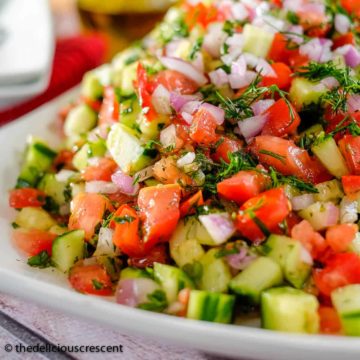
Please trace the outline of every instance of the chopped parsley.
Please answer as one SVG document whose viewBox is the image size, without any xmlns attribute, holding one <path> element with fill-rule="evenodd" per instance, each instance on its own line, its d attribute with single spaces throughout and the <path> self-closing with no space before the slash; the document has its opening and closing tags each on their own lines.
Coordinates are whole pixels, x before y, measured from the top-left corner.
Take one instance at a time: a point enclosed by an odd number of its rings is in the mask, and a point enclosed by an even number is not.
<svg viewBox="0 0 360 360">
<path fill-rule="evenodd" d="M 123 215 L 125 216 L 118 217 L 114 217 L 114 219 L 113 219 L 116 223 L 120 224 L 124 224 L 133 222 L 135 219 L 135 218 L 129 215 Z"/>
<path fill-rule="evenodd" d="M 92 284 L 95 290 L 102 290 L 104 287 L 103 283 L 95 279 L 92 279 Z"/>
<path fill-rule="evenodd" d="M 41 268 L 46 268 L 52 266 L 51 257 L 48 253 L 47 251 L 43 251 L 38 254 L 29 258 L 28 259 L 27 263 L 29 266 Z"/>
<path fill-rule="evenodd" d="M 147 296 L 149 302 L 143 303 L 138 305 L 138 308 L 151 311 L 157 312 L 161 312 L 167 308 L 168 304 L 168 303 L 165 292 L 162 290 L 155 290 L 155 291 Z"/>
<path fill-rule="evenodd" d="M 199 37 L 195 42 L 190 52 L 189 56 L 189 60 L 193 61 L 194 60 L 195 60 L 197 54 L 201 49 L 203 42 L 204 38 L 203 37 Z"/>
<path fill-rule="evenodd" d="M 272 157 L 280 161 L 284 164 L 286 164 L 286 160 L 285 156 L 278 154 L 268 150 L 263 149 L 259 151 L 259 153 L 267 155 Z"/>
</svg>

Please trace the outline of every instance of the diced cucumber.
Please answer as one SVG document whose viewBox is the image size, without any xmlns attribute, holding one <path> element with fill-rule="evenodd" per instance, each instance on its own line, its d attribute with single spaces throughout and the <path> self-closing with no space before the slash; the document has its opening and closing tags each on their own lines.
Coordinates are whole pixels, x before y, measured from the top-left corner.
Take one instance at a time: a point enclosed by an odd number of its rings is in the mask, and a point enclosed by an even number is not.
<svg viewBox="0 0 360 360">
<path fill-rule="evenodd" d="M 327 181 L 322 183 L 320 183 L 315 186 L 319 192 L 315 194 L 314 193 L 314 197 L 315 201 L 321 201 L 325 202 L 329 201 L 336 202 L 344 196 L 344 194 L 342 190 L 341 184 L 338 180 L 334 179 L 334 180 Z"/>
<path fill-rule="evenodd" d="M 310 222 L 313 227 L 316 231 L 324 230 L 326 227 L 337 224 L 339 220 L 339 214 L 340 216 L 339 208 L 331 202 L 316 202 L 297 213 L 303 218 Z"/>
<path fill-rule="evenodd" d="M 56 179 L 55 174 L 45 174 L 43 178 L 41 180 L 38 185 L 38 189 L 42 190 L 45 194 L 53 199 L 57 205 L 61 206 L 61 205 L 65 204 L 65 200 L 64 191 L 66 186 L 66 182 L 60 182 Z"/>
<path fill-rule="evenodd" d="M 93 100 L 97 100 L 101 98 L 103 94 L 103 86 L 100 81 L 100 80 L 94 71 L 89 71 L 91 72 L 86 73 L 82 81 L 81 88 L 81 93 L 85 98 Z"/>
<path fill-rule="evenodd" d="M 261 292 L 272 287 L 282 284 L 283 278 L 281 267 L 278 263 L 270 258 L 263 257 L 259 257 L 243 271 L 241 272 L 231 280 L 229 286 L 232 291 L 238 295 L 245 298 L 250 302 L 256 304 L 260 302 L 260 298 Z"/>
<path fill-rule="evenodd" d="M 123 71 L 123 75 L 121 78 L 120 83 L 121 95 L 126 96 L 128 96 L 134 93 L 135 93 L 134 85 L 134 81 L 136 81 L 137 77 L 137 72 L 138 62 L 136 62 L 131 64 L 124 67 Z"/>
<path fill-rule="evenodd" d="M 159 282 L 165 292 L 167 297 L 168 303 L 172 303 L 176 301 L 179 291 L 186 288 L 194 289 L 194 284 L 192 280 L 187 276 L 185 272 L 180 269 L 176 267 L 159 263 L 154 263 L 154 275 L 155 279 Z"/>
<path fill-rule="evenodd" d="M 305 136 L 303 135 L 309 136 L 313 136 L 311 135 L 317 136 L 321 134 L 324 130 L 323 126 L 320 124 L 315 124 L 313 125 L 301 133 L 300 136 Z"/>
<path fill-rule="evenodd" d="M 99 140 L 95 142 L 90 142 L 83 145 L 80 150 L 76 153 L 72 161 L 75 168 L 80 171 L 84 170 L 88 165 L 88 159 L 92 157 L 101 157 L 105 155 L 107 149 L 105 144 L 103 140 Z"/>
<path fill-rule="evenodd" d="M 288 332 L 307 333 L 317 333 L 319 328 L 318 302 L 315 296 L 293 288 L 287 287 L 281 287 L 279 288 L 274 288 L 264 291 L 261 296 L 261 307 L 262 327 L 266 329 Z"/>
<path fill-rule="evenodd" d="M 43 175 L 50 167 L 56 155 L 56 152 L 49 148 L 46 144 L 39 140 L 35 139 L 31 139 L 28 145 L 24 158 L 24 160 L 17 183 L 17 187 L 31 186 L 32 187 L 36 185 L 38 181 Z"/>
<path fill-rule="evenodd" d="M 85 104 L 81 104 L 72 109 L 69 113 L 65 121 L 64 128 L 65 135 L 69 137 L 74 137 L 84 135 L 89 131 L 95 127 L 97 123 L 97 115 L 89 106 Z"/>
<path fill-rule="evenodd" d="M 151 277 L 149 275 L 145 270 L 137 268 L 128 267 L 120 271 L 120 279 L 122 280 L 126 279 L 143 278 L 147 278 Z"/>
<path fill-rule="evenodd" d="M 194 261 L 198 261 L 205 253 L 202 246 L 199 243 L 196 238 L 196 232 L 193 220 L 191 218 L 185 222 L 183 220 L 179 221 L 178 225 L 171 238 L 169 242 L 170 249 L 170 253 L 172 258 L 179 267 L 183 267 L 184 265 L 193 263 Z"/>
<path fill-rule="evenodd" d="M 158 114 L 158 116 L 150 121 L 148 121 L 146 117 L 141 114 L 138 119 L 138 123 L 142 138 L 149 140 L 158 138 L 159 135 L 161 130 L 162 129 L 169 125 L 170 121 L 170 117 L 168 115 L 164 115 Z"/>
<path fill-rule="evenodd" d="M 136 122 L 141 112 L 141 109 L 138 98 L 135 96 L 133 97 L 125 100 L 121 102 L 120 107 L 120 120 L 122 124 L 130 128 L 134 128 L 135 125 L 136 127 Z"/>
<path fill-rule="evenodd" d="M 244 27 L 243 32 L 244 43 L 243 44 L 243 51 L 250 53 L 259 57 L 265 58 L 270 50 L 273 40 L 274 36 L 272 33 L 261 28 L 247 23 Z"/>
<path fill-rule="evenodd" d="M 32 207 L 26 207 L 21 209 L 16 218 L 15 223 L 20 227 L 26 228 L 28 229 L 49 230 L 52 226 L 57 225 L 56 221 L 44 210 L 42 208 Z"/>
<path fill-rule="evenodd" d="M 52 261 L 57 269 L 63 272 L 68 272 L 73 265 L 79 260 L 83 259 L 84 255 L 85 236 L 85 232 L 82 230 L 75 230 L 66 233 L 56 238 L 53 243 L 52 248 Z"/>
<path fill-rule="evenodd" d="M 285 279 L 295 287 L 297 288 L 301 288 L 310 275 L 312 264 L 303 260 L 304 256 L 307 252 L 307 251 L 300 242 L 285 236 L 276 235 L 272 234 L 262 246 L 262 251 L 264 255 L 269 257 L 279 264 L 283 271 Z"/>
<path fill-rule="evenodd" d="M 311 149 L 312 151 L 330 173 L 336 177 L 340 178 L 345 175 L 350 174 L 345 161 L 335 141 L 331 136 L 327 136 L 324 140 L 312 146 Z"/>
<path fill-rule="evenodd" d="M 318 103 L 322 95 L 327 92 L 327 88 L 325 86 L 321 86 L 321 83 L 317 82 L 313 82 L 309 80 L 304 78 L 299 77 L 294 79 L 293 79 L 289 94 L 290 95 L 290 99 L 295 105 L 298 110 L 302 108 L 307 105 L 314 103 Z"/>
<path fill-rule="evenodd" d="M 105 269 L 107 273 L 110 277 L 113 282 L 119 280 L 120 272 L 122 266 L 122 262 L 118 257 L 114 256 L 110 256 L 102 255 L 103 256 L 98 256 L 96 259 L 98 264 L 102 265 Z"/>
<path fill-rule="evenodd" d="M 112 127 L 107 140 L 107 147 L 112 156 L 123 172 L 128 174 L 132 174 L 142 169 L 151 163 L 152 159 L 144 154 L 145 149 L 141 141 L 139 140 L 134 131 L 121 124 L 114 124 Z"/>
<path fill-rule="evenodd" d="M 49 232 L 59 236 L 60 235 L 62 235 L 66 233 L 67 231 L 68 233 L 68 228 L 66 227 L 61 226 L 57 225 L 52 226 L 48 231 L 49 231 Z"/>
<path fill-rule="evenodd" d="M 341 319 L 342 326 L 346 335 L 353 336 L 360 336 L 360 284 L 354 284 L 339 288 L 332 292 L 331 297 L 333 303 Z"/>
<path fill-rule="evenodd" d="M 218 253 L 218 249 L 214 248 L 208 251 L 199 261 L 202 266 L 202 275 L 199 284 L 199 289 L 214 292 L 227 292 L 228 286 L 231 279 L 231 274 L 230 269 L 228 265 L 223 258 L 216 258 L 216 254 Z"/>
<path fill-rule="evenodd" d="M 221 323 L 230 323 L 232 320 L 235 301 L 235 296 L 231 295 L 215 293 L 211 293 L 206 291 L 192 290 L 190 294 L 187 312 L 187 318 Z"/>
</svg>

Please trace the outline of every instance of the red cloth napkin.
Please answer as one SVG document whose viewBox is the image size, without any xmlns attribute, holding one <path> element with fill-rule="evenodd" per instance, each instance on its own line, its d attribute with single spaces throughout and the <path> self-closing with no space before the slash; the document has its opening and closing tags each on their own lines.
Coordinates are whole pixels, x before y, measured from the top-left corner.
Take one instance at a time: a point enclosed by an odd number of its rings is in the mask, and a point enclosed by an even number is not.
<svg viewBox="0 0 360 360">
<path fill-rule="evenodd" d="M 14 106 L 4 111 L 0 111 L 0 126 L 5 124 L 23 115 L 64 92 L 79 83 L 86 72 L 98 66 L 103 63 L 106 50 L 106 43 L 103 37 L 97 34 L 93 35 L 81 36 L 57 40 L 53 64 L 53 68 L 50 82 L 48 87 L 45 92 L 23 103 Z"/>
</svg>

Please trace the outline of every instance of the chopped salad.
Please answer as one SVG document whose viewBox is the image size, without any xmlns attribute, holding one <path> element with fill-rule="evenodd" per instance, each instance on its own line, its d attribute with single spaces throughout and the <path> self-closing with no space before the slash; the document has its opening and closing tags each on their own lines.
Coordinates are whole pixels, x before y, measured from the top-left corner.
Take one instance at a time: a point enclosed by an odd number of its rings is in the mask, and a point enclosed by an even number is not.
<svg viewBox="0 0 360 360">
<path fill-rule="evenodd" d="M 243 316 L 260 316 L 262 328 L 290 332 L 340 334 L 360 337 L 360 235 L 359 231 L 360 193 L 360 1 L 261 0 L 188 0 L 171 9 L 151 34 L 114 58 L 113 62 L 87 73 L 81 85 L 81 95 L 60 112 L 62 146 L 55 150 L 43 139 L 29 138 L 16 187 L 10 192 L 9 205 L 18 210 L 13 226 L 13 242 L 28 258 L 28 265 L 39 268 L 54 267 L 65 274 L 74 289 L 84 294 L 114 296 L 118 304 L 199 320 L 241 324 Z"/>
</svg>

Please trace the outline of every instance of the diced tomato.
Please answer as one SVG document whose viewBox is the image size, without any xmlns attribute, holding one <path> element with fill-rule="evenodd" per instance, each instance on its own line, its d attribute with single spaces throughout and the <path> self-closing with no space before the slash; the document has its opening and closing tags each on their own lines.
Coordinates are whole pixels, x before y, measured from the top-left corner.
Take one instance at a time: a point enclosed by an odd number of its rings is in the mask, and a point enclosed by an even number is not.
<svg viewBox="0 0 360 360">
<path fill-rule="evenodd" d="M 99 112 L 101 108 L 102 102 L 99 100 L 95 100 L 82 96 L 81 99 L 80 103 L 83 103 L 87 105 L 93 110 L 96 112 Z"/>
<path fill-rule="evenodd" d="M 281 232 L 280 233 L 290 236 L 292 229 L 298 224 L 302 221 L 302 218 L 293 211 L 291 211 L 285 220 L 286 222 L 286 228 L 284 229 L 280 227 Z"/>
<path fill-rule="evenodd" d="M 237 216 L 235 225 L 242 235 L 252 241 L 257 242 L 264 240 L 266 236 L 264 233 L 265 230 L 271 232 L 277 228 L 278 224 L 284 220 L 287 217 L 291 210 L 290 204 L 286 196 L 283 188 L 277 188 L 261 193 L 261 194 L 246 201 L 241 207 Z"/>
<path fill-rule="evenodd" d="M 284 63 L 282 62 L 276 62 L 272 64 L 271 65 L 276 75 L 275 77 L 271 76 L 264 76 L 262 80 L 262 85 L 268 87 L 272 85 L 276 85 L 281 89 L 286 90 L 290 87 L 292 79 L 291 77 L 292 73 L 291 69 Z"/>
<path fill-rule="evenodd" d="M 68 226 L 70 230 L 81 229 L 85 230 L 85 239 L 90 240 L 95 233 L 96 228 L 101 222 L 103 218 L 106 211 L 113 211 L 113 207 L 109 200 L 104 196 L 99 194 L 93 193 L 79 193 L 72 201 L 72 212 L 70 217 Z"/>
<path fill-rule="evenodd" d="M 341 0 L 341 4 L 343 8 L 344 8 L 350 13 L 355 15 L 359 17 L 360 15 L 360 4 L 358 0 Z"/>
<path fill-rule="evenodd" d="M 313 182 L 314 184 L 318 184 L 333 179 L 333 177 L 324 166 L 320 161 L 319 159 L 314 156 L 312 158 L 311 156 L 311 161 L 307 164 L 309 172 L 311 173 L 309 180 Z"/>
<path fill-rule="evenodd" d="M 114 214 L 112 222 L 110 223 L 110 227 L 114 227 L 115 229 L 113 237 L 113 242 L 122 252 L 131 257 L 142 257 L 145 253 L 143 243 L 140 237 L 139 233 L 140 219 L 136 211 L 128 205 L 122 205 Z"/>
<path fill-rule="evenodd" d="M 328 23 L 327 14 L 315 11 L 309 11 L 306 9 L 302 10 L 301 8 L 297 13 L 300 23 L 308 35 L 312 37 L 325 37 L 327 33 L 330 29 L 330 25 Z"/>
<path fill-rule="evenodd" d="M 352 174 L 356 175 L 360 175 L 360 136 L 345 135 L 339 142 L 338 144 L 342 154 L 344 157 L 348 166 Z"/>
<path fill-rule="evenodd" d="M 102 266 L 97 264 L 93 265 L 78 265 L 73 267 L 70 272 L 69 277 L 69 281 L 72 287 L 76 290 L 82 293 L 86 294 L 90 294 L 104 296 L 111 295 L 113 291 L 112 288 L 112 283 L 110 277 Z"/>
<path fill-rule="evenodd" d="M 230 138 L 226 136 L 220 136 L 216 142 L 220 144 L 216 146 L 215 152 L 211 156 L 214 161 L 219 162 L 222 160 L 228 163 L 230 162 L 229 155 L 229 153 L 233 153 L 238 151 L 242 148 L 242 144 L 239 140 Z"/>
<path fill-rule="evenodd" d="M 20 209 L 26 207 L 40 207 L 45 205 L 46 199 L 46 194 L 42 191 L 32 188 L 24 188 L 18 189 L 11 190 L 9 198 L 9 206 L 13 208 Z"/>
<path fill-rule="evenodd" d="M 189 185 L 192 184 L 192 179 L 188 175 L 183 172 L 176 166 L 176 162 L 173 156 L 168 157 L 164 157 L 154 164 L 153 168 L 154 176 L 157 180 L 165 184 L 175 184 L 180 183 Z"/>
<path fill-rule="evenodd" d="M 192 94 L 197 91 L 198 85 L 192 80 L 187 77 L 183 74 L 177 71 L 173 70 L 165 70 L 158 73 L 155 78 L 153 82 L 157 85 L 163 85 L 169 92 L 175 91 L 181 94 Z"/>
<path fill-rule="evenodd" d="M 277 136 L 281 137 L 295 132 L 300 123 L 300 117 L 295 109 L 291 104 L 287 104 L 284 99 L 279 99 L 267 110 L 265 114 L 267 115 L 268 119 L 262 131 L 262 135 L 270 135 Z"/>
<path fill-rule="evenodd" d="M 159 263 L 166 264 L 170 261 L 166 245 L 166 244 L 161 243 L 163 244 L 158 244 L 151 249 L 146 253 L 146 255 L 139 257 L 132 257 L 128 259 L 128 265 L 132 267 L 141 268 L 153 267 L 153 266 L 155 262 Z"/>
<path fill-rule="evenodd" d="M 296 146 L 293 141 L 279 138 L 275 136 L 264 135 L 262 136 L 257 136 L 254 140 L 250 147 L 250 149 L 258 158 L 262 165 L 271 166 L 284 175 L 294 175 L 306 181 L 313 182 L 316 174 L 316 172 L 313 167 L 313 162 L 307 151 Z"/>
<path fill-rule="evenodd" d="M 333 49 L 344 46 L 345 45 L 355 45 L 355 37 L 353 33 L 351 32 L 337 36 L 334 38 L 333 39 Z"/>
<path fill-rule="evenodd" d="M 324 334 L 340 334 L 342 329 L 340 318 L 336 311 L 333 307 L 327 306 L 320 306 L 318 311 L 320 319 L 320 332 Z"/>
<path fill-rule="evenodd" d="M 200 2 L 194 5 L 187 3 L 184 4 L 186 17 L 185 20 L 186 24 L 191 30 L 194 26 L 199 24 L 205 28 L 212 22 L 224 20 L 215 5 L 206 5 L 202 2 Z"/>
<path fill-rule="evenodd" d="M 341 253 L 331 256 L 326 263 L 324 268 L 315 270 L 313 276 L 317 287 L 323 295 L 330 296 L 333 290 L 351 284 L 360 284 L 360 256 L 354 253 Z"/>
<path fill-rule="evenodd" d="M 204 203 L 202 192 L 200 189 L 199 191 L 186 200 L 181 203 L 180 206 L 180 217 L 184 217 L 190 214 L 194 214 L 197 207 L 203 205 Z"/>
<path fill-rule="evenodd" d="M 104 93 L 104 98 L 101 107 L 99 115 L 99 125 L 111 125 L 119 121 L 119 101 L 115 92 L 114 88 L 110 86 L 108 86 L 107 88 L 106 86 Z"/>
<path fill-rule="evenodd" d="M 324 253 L 327 247 L 327 243 L 321 234 L 315 231 L 311 225 L 307 220 L 303 220 L 292 228 L 291 233 L 291 237 L 296 240 L 299 240 L 302 244 L 309 252 L 314 259 L 319 259 Z"/>
<path fill-rule="evenodd" d="M 183 305 L 183 307 L 177 314 L 177 316 L 184 317 L 186 316 L 188 304 L 190 296 L 191 289 L 187 288 L 183 288 L 185 289 L 180 290 L 178 295 L 178 299 L 179 303 Z"/>
<path fill-rule="evenodd" d="M 140 190 L 138 198 L 138 204 L 143 222 L 143 235 L 144 245 L 148 250 L 158 243 L 163 242 L 168 240 L 176 227 L 180 216 L 180 212 L 179 208 L 181 189 L 179 185 L 173 185 L 155 186 L 143 188 Z"/>
<path fill-rule="evenodd" d="M 326 240 L 327 244 L 331 247 L 334 252 L 345 252 L 349 249 L 350 245 L 356 236 L 356 234 L 359 230 L 357 224 L 339 224 L 331 227 L 327 229 L 326 234 Z"/>
<path fill-rule="evenodd" d="M 217 136 L 215 131 L 217 126 L 216 121 L 211 113 L 202 106 L 195 114 L 193 118 L 193 122 L 191 126 L 190 132 L 190 136 L 192 140 L 199 144 L 206 145 L 214 144 L 217 140 Z"/>
<path fill-rule="evenodd" d="M 38 254 L 43 251 L 47 251 L 50 256 L 52 249 L 52 244 L 57 235 L 45 231 L 34 229 L 23 229 L 19 228 L 13 230 L 12 237 L 14 243 L 17 248 L 23 252 L 28 256 L 33 256 Z"/>
<path fill-rule="evenodd" d="M 59 170 L 63 168 L 72 170 L 73 169 L 74 169 L 72 162 L 74 156 L 74 152 L 69 150 L 61 150 L 58 154 L 54 160 L 53 167 L 54 165 L 55 170 Z"/>
<path fill-rule="evenodd" d="M 240 205 L 246 201 L 258 195 L 265 190 L 267 183 L 266 178 L 261 174 L 255 171 L 241 171 L 229 178 L 222 181 L 217 184 L 217 191 L 220 196 L 228 200 L 234 201 Z"/>
<path fill-rule="evenodd" d="M 342 184 L 345 194 L 348 195 L 359 192 L 360 190 L 360 176 L 358 175 L 347 175 L 342 177 Z"/>
<path fill-rule="evenodd" d="M 115 171 L 118 167 L 118 166 L 115 162 L 115 161 L 110 158 L 101 158 L 98 164 L 96 165 L 90 166 L 86 168 L 82 174 L 82 178 L 86 181 L 111 181 L 111 176 Z"/>
<path fill-rule="evenodd" d="M 292 56 L 293 50 L 288 49 L 288 39 L 281 33 L 276 33 L 273 40 L 268 56 L 269 59 L 275 62 L 287 62 L 290 56 L 291 54 Z"/>
<path fill-rule="evenodd" d="M 299 52 L 299 50 L 294 50 L 290 55 L 288 61 L 289 64 L 293 71 L 301 71 L 301 68 L 309 64 L 310 59 L 309 58 L 307 55 L 304 55 Z"/>
<path fill-rule="evenodd" d="M 107 196 L 115 208 L 119 208 L 121 205 L 128 204 L 133 204 L 135 201 L 135 196 L 126 195 L 119 191 L 119 192 L 114 193 L 112 194 L 108 194 Z"/>
<path fill-rule="evenodd" d="M 137 80 L 136 85 L 138 92 L 140 103 L 143 110 L 143 114 L 144 118 L 148 121 L 152 121 L 157 117 L 157 113 L 152 103 L 152 97 L 151 95 L 154 89 L 154 84 L 148 80 L 148 76 L 146 70 L 140 61 L 137 70 Z"/>
</svg>

